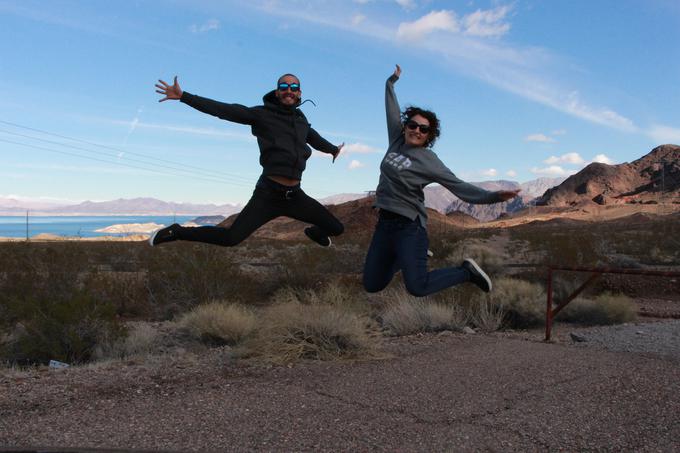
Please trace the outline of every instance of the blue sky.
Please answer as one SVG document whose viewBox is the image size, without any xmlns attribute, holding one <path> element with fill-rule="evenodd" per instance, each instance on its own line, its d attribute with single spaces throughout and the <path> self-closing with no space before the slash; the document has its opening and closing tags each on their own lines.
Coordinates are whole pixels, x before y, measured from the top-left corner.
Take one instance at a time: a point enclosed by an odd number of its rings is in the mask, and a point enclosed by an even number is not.
<svg viewBox="0 0 680 453">
<path fill-rule="evenodd" d="M 404 71 L 396 89 L 401 105 L 418 105 L 435 111 L 442 121 L 442 135 L 434 150 L 460 178 L 470 181 L 506 179 L 522 182 L 544 176 L 567 176 L 593 161 L 620 163 L 637 159 L 659 144 L 680 142 L 680 2 L 673 0 L 548 0 L 486 1 L 378 0 L 124 1 L 0 0 L 0 196 L 61 201 L 105 200 L 149 196 L 169 201 L 204 203 L 242 203 L 248 200 L 260 171 L 258 149 L 248 127 L 221 121 L 174 101 L 159 103 L 153 85 L 159 77 L 169 81 L 177 74 L 183 90 L 222 101 L 256 106 L 282 73 L 293 72 L 300 77 L 306 103 L 303 108 L 312 125 L 333 143 L 346 142 L 346 152 L 334 163 L 317 153 L 310 159 L 302 181 L 306 192 L 317 197 L 375 189 L 379 174 L 379 164 L 387 144 L 384 114 L 384 82 L 398 62 Z"/>
</svg>

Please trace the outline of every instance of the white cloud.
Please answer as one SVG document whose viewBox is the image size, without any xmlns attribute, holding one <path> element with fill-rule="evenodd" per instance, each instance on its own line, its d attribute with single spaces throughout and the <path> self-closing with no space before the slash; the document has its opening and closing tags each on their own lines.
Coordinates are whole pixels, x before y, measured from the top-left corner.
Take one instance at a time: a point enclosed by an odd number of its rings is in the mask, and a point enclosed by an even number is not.
<svg viewBox="0 0 680 453">
<path fill-rule="evenodd" d="M 348 168 L 350 170 L 352 170 L 364 167 L 365 165 L 359 161 L 357 160 L 353 160 L 349 163 Z"/>
<path fill-rule="evenodd" d="M 647 130 L 647 135 L 654 139 L 657 144 L 680 144 L 680 128 L 676 128 L 663 125 L 654 125 Z"/>
<path fill-rule="evenodd" d="M 602 163 L 610 165 L 611 165 L 615 162 L 613 160 L 604 154 L 598 154 L 593 158 L 592 162 Z"/>
<path fill-rule="evenodd" d="M 572 152 L 573 153 L 568 153 L 558 157 L 552 156 L 545 160 L 544 163 L 551 165 L 554 164 L 563 163 L 576 165 L 581 164 L 585 162 L 584 160 L 578 153 Z"/>
<path fill-rule="evenodd" d="M 510 177 L 515 177 L 517 176 L 517 172 L 513 170 L 510 170 L 506 172 L 506 175 Z"/>
<path fill-rule="evenodd" d="M 460 32 L 462 27 L 454 11 L 434 11 L 413 22 L 401 22 L 396 31 L 386 22 L 370 22 L 370 26 L 354 27 L 350 21 L 338 21 L 317 8 L 314 12 L 303 12 L 269 3 L 254 7 L 267 13 L 354 32 L 377 41 L 390 42 L 397 38 L 414 38 L 408 43 L 430 53 L 437 62 L 446 64 L 455 72 L 484 82 L 497 88 L 586 121 L 627 132 L 642 132 L 631 120 L 607 107 L 593 107 L 579 98 L 578 92 L 564 86 L 572 83 L 569 76 L 574 72 L 571 61 L 538 46 L 522 47 L 497 40 L 493 41 Z M 429 36 L 434 31 L 449 32 L 445 40 L 440 36 Z"/>
<path fill-rule="evenodd" d="M 556 140 L 552 138 L 541 133 L 537 133 L 535 134 L 531 134 L 526 137 L 525 136 L 525 141 L 532 142 L 554 143 Z"/>
<path fill-rule="evenodd" d="M 190 30 L 193 33 L 204 33 L 209 31 L 216 30 L 220 28 L 220 22 L 216 19 L 210 19 L 205 23 L 201 25 L 197 25 L 195 24 L 191 25 Z"/>
<path fill-rule="evenodd" d="M 365 144 L 361 143 L 352 143 L 345 145 L 342 149 L 342 154 L 349 153 L 367 154 L 372 153 L 379 153 L 383 151 L 383 150 L 375 148 Z"/>
<path fill-rule="evenodd" d="M 568 132 L 564 129 L 559 129 L 552 131 L 552 135 L 564 135 Z"/>
<path fill-rule="evenodd" d="M 397 37 L 404 39 L 412 39 L 416 40 L 420 39 L 426 35 L 435 31 L 444 31 L 455 32 L 459 31 L 459 27 L 455 12 L 443 10 L 441 11 L 434 11 L 420 18 L 413 22 L 404 22 L 399 25 L 397 32 Z"/>
<path fill-rule="evenodd" d="M 227 132 L 210 128 L 201 128 L 181 126 L 176 126 L 163 124 L 145 123 L 137 121 L 134 128 L 158 129 L 167 131 L 178 132 L 226 138 L 240 139 L 250 141 L 254 141 L 255 139 L 252 135 L 240 132 Z M 105 120 L 105 121 L 113 124 L 130 126 L 130 122 L 117 120 Z"/>
<path fill-rule="evenodd" d="M 495 177 L 498 173 L 496 169 L 491 168 L 489 169 L 484 170 L 480 173 L 485 177 Z"/>
<path fill-rule="evenodd" d="M 352 23 L 352 25 L 357 26 L 359 25 L 366 20 L 366 16 L 361 14 L 357 14 L 353 16 L 351 21 Z"/>
<path fill-rule="evenodd" d="M 558 176 L 568 176 L 576 172 L 576 170 L 566 170 L 559 166 L 555 165 L 551 165 L 551 166 L 543 168 L 532 168 L 531 172 L 539 176 L 555 177 Z"/>
<path fill-rule="evenodd" d="M 403 8 L 407 10 L 411 10 L 417 6 L 415 0 L 395 0 L 397 4 L 398 4 Z"/>
<path fill-rule="evenodd" d="M 512 7 L 507 5 L 501 6 L 491 10 L 478 10 L 470 14 L 463 17 L 462 22 L 464 26 L 464 32 L 466 35 L 483 37 L 494 36 L 500 36 L 508 32 L 510 28 L 510 24 L 502 22 L 505 17 Z"/>
</svg>

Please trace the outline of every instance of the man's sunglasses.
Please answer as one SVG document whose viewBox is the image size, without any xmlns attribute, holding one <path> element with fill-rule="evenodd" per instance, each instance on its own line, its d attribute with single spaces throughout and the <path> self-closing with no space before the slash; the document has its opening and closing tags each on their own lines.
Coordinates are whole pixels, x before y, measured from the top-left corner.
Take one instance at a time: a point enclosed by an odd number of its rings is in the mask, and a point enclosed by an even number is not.
<svg viewBox="0 0 680 453">
<path fill-rule="evenodd" d="M 419 129 L 421 133 L 426 134 L 430 133 L 430 129 L 431 129 L 429 125 L 426 125 L 420 124 L 412 120 L 410 120 L 405 123 L 406 127 L 410 130 L 414 130 Z"/>
<path fill-rule="evenodd" d="M 278 86 L 278 90 L 281 91 L 285 91 L 289 89 L 293 92 L 298 92 L 300 89 L 300 85 L 297 83 L 287 84 L 289 83 L 279 83 Z"/>
</svg>

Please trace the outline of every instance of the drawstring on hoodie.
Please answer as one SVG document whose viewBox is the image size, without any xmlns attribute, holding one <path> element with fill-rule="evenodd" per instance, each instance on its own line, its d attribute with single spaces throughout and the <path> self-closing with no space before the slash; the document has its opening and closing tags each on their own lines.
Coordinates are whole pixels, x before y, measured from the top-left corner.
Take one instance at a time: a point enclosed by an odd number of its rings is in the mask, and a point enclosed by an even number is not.
<svg viewBox="0 0 680 453">
<path fill-rule="evenodd" d="M 315 102 L 314 101 L 310 99 L 306 99 L 306 100 L 302 102 L 299 105 L 298 103 L 298 107 L 302 105 L 307 102 L 311 102 L 315 107 L 317 106 Z"/>
</svg>

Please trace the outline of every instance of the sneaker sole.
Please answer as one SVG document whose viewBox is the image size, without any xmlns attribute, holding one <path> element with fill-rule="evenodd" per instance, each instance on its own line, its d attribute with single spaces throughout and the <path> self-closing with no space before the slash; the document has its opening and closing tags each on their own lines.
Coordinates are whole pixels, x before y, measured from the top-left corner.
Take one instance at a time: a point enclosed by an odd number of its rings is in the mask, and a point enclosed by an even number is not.
<svg viewBox="0 0 680 453">
<path fill-rule="evenodd" d="M 154 241 L 155 238 L 162 228 L 160 229 L 158 229 L 152 233 L 148 241 L 150 245 L 150 246 L 154 247 L 155 246 Z"/>
<path fill-rule="evenodd" d="M 485 292 L 491 292 L 492 288 L 492 284 L 491 280 L 488 275 L 484 272 L 474 260 L 469 258 L 467 258 L 463 260 L 469 263 L 475 270 L 475 271 L 479 273 L 480 276 L 484 278 L 488 285 L 488 291 Z"/>
<path fill-rule="evenodd" d="M 327 238 L 328 240 L 328 244 L 326 245 L 321 244 L 315 240 L 307 233 L 307 229 L 305 229 L 304 232 L 305 236 L 306 236 L 315 243 L 317 243 L 320 247 L 327 248 L 331 246 L 332 245 L 332 241 L 329 235 Z"/>
</svg>

